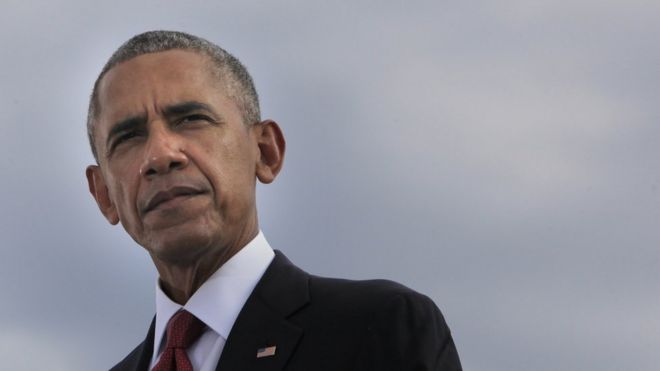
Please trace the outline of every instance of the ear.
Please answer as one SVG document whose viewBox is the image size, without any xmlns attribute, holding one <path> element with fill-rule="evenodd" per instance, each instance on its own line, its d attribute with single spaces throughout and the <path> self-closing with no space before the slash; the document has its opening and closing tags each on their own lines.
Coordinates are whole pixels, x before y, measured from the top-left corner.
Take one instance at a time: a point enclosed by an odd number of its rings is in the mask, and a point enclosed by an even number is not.
<svg viewBox="0 0 660 371">
<path fill-rule="evenodd" d="M 255 133 L 259 151 L 259 155 L 256 166 L 256 174 L 258 178 L 262 183 L 267 184 L 272 182 L 278 174 L 283 166 L 285 150 L 285 140 L 282 132 L 277 123 L 271 120 L 266 120 L 255 125 Z"/>
<path fill-rule="evenodd" d="M 119 222 L 118 213 L 111 199 L 110 200 L 108 189 L 103 178 L 100 167 L 96 165 L 89 165 L 86 170 L 86 175 L 90 192 L 96 201 L 99 208 L 110 224 L 115 225 Z"/>
</svg>

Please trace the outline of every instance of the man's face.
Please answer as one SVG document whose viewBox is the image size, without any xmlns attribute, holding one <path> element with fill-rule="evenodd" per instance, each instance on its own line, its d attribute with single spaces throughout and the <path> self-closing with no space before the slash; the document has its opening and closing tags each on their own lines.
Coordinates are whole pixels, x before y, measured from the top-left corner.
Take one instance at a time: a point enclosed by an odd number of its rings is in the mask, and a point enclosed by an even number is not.
<svg viewBox="0 0 660 371">
<path fill-rule="evenodd" d="M 105 216 L 113 224 L 120 221 L 132 238 L 155 256 L 162 259 L 196 258 L 206 253 L 209 248 L 221 249 L 237 244 L 244 244 L 257 227 L 255 201 L 255 172 L 260 157 L 258 140 L 253 128 L 244 125 L 240 111 L 224 90 L 223 85 L 210 71 L 210 60 L 205 56 L 184 50 L 172 50 L 140 56 L 113 67 L 102 79 L 98 92 L 100 111 L 95 128 L 95 142 L 99 157 L 99 167 L 88 167 L 90 186 Z"/>
</svg>

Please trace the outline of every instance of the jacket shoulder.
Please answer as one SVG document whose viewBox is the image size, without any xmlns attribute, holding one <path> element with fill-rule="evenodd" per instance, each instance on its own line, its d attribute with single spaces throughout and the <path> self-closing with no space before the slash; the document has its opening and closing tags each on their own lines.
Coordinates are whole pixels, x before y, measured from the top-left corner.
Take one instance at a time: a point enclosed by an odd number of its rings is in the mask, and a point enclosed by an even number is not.
<svg viewBox="0 0 660 371">
<path fill-rule="evenodd" d="M 313 354 L 327 364 L 333 364 L 326 369 L 384 370 L 432 370 L 453 371 L 462 369 L 450 331 L 439 309 L 430 298 L 401 284 L 387 280 L 367 280 L 361 281 L 321 277 L 309 275 L 309 304 L 289 319 L 305 329 L 305 337 L 300 345 L 301 352 Z M 331 354 L 316 354 L 318 349 L 334 350 Z M 345 354 L 343 360 L 335 354 Z"/>
<path fill-rule="evenodd" d="M 312 275 L 309 280 L 310 294 L 311 299 L 316 302 L 320 301 L 325 305 L 330 307 L 339 306 L 344 306 L 353 311 L 364 311 L 368 312 L 377 311 L 383 308 L 393 301 L 402 300 L 411 304 L 436 306 L 432 300 L 426 296 L 399 283 L 393 281 L 381 279 L 369 280 L 352 280 L 314 276 Z"/>
</svg>

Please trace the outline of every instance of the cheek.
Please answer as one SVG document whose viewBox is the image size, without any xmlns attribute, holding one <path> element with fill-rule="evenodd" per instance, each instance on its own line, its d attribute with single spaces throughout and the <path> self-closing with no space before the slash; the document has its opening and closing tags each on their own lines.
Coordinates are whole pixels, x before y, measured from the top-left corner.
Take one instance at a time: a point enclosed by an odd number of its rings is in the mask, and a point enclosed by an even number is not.
<svg viewBox="0 0 660 371">
<path fill-rule="evenodd" d="M 231 210 L 231 212 L 241 215 L 254 206 L 255 200 L 255 176 L 252 167 L 250 167 L 250 163 L 242 159 L 238 159 L 232 164 L 230 178 L 232 181 L 228 186 L 230 189 L 231 204 L 227 205 Z"/>
<path fill-rule="evenodd" d="M 117 181 L 113 183 L 113 187 L 109 190 L 110 194 L 118 213 L 120 220 L 127 230 L 132 225 L 136 225 L 137 219 L 135 202 L 137 190 L 137 182 L 131 178 L 126 177 L 124 182 L 119 182 Z"/>
<path fill-rule="evenodd" d="M 119 187 L 117 193 L 117 206 L 121 216 L 123 217 L 127 215 L 127 213 L 130 209 L 130 201 L 129 190 L 123 187 Z"/>
<path fill-rule="evenodd" d="M 145 238 L 144 229 L 140 218 L 137 212 L 135 198 L 135 193 L 134 189 L 124 185 L 117 188 L 117 210 L 121 224 L 124 229 L 138 244 L 143 245 Z"/>
<path fill-rule="evenodd" d="M 209 180 L 212 184 L 215 191 L 216 205 L 233 219 L 234 217 L 243 213 L 246 208 L 250 208 L 254 202 L 255 182 L 255 176 L 254 167 L 249 159 L 244 153 L 241 155 L 235 152 L 219 155 L 216 151 L 215 158 L 221 158 L 208 164 L 208 176 Z"/>
</svg>

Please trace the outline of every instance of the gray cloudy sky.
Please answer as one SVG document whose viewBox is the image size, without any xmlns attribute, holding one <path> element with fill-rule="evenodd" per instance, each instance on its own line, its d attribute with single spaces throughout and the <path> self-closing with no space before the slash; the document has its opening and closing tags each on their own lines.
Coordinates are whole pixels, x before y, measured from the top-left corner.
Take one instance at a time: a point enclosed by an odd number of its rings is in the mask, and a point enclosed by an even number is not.
<svg viewBox="0 0 660 371">
<path fill-rule="evenodd" d="M 194 33 L 220 44 L 242 59 L 253 75 L 262 99 L 262 113 L 280 123 L 288 140 L 286 165 L 276 184 L 259 187 L 261 226 L 270 242 L 303 268 L 316 274 L 354 278 L 390 277 L 432 297 L 447 317 L 466 370 L 526 371 L 575 370 L 657 370 L 660 363 L 660 148 L 660 47 L 660 2 L 650 0 L 492 1 L 280 1 L 276 2 L 202 1 L 4 1 L 0 18 L 0 248 L 0 355 L 10 370 L 107 370 L 144 337 L 153 312 L 155 272 L 146 254 L 120 228 L 107 225 L 87 191 L 83 168 L 92 161 L 83 127 L 88 95 L 96 75 L 113 50 L 134 34 L 151 29 L 175 29 Z"/>
</svg>

